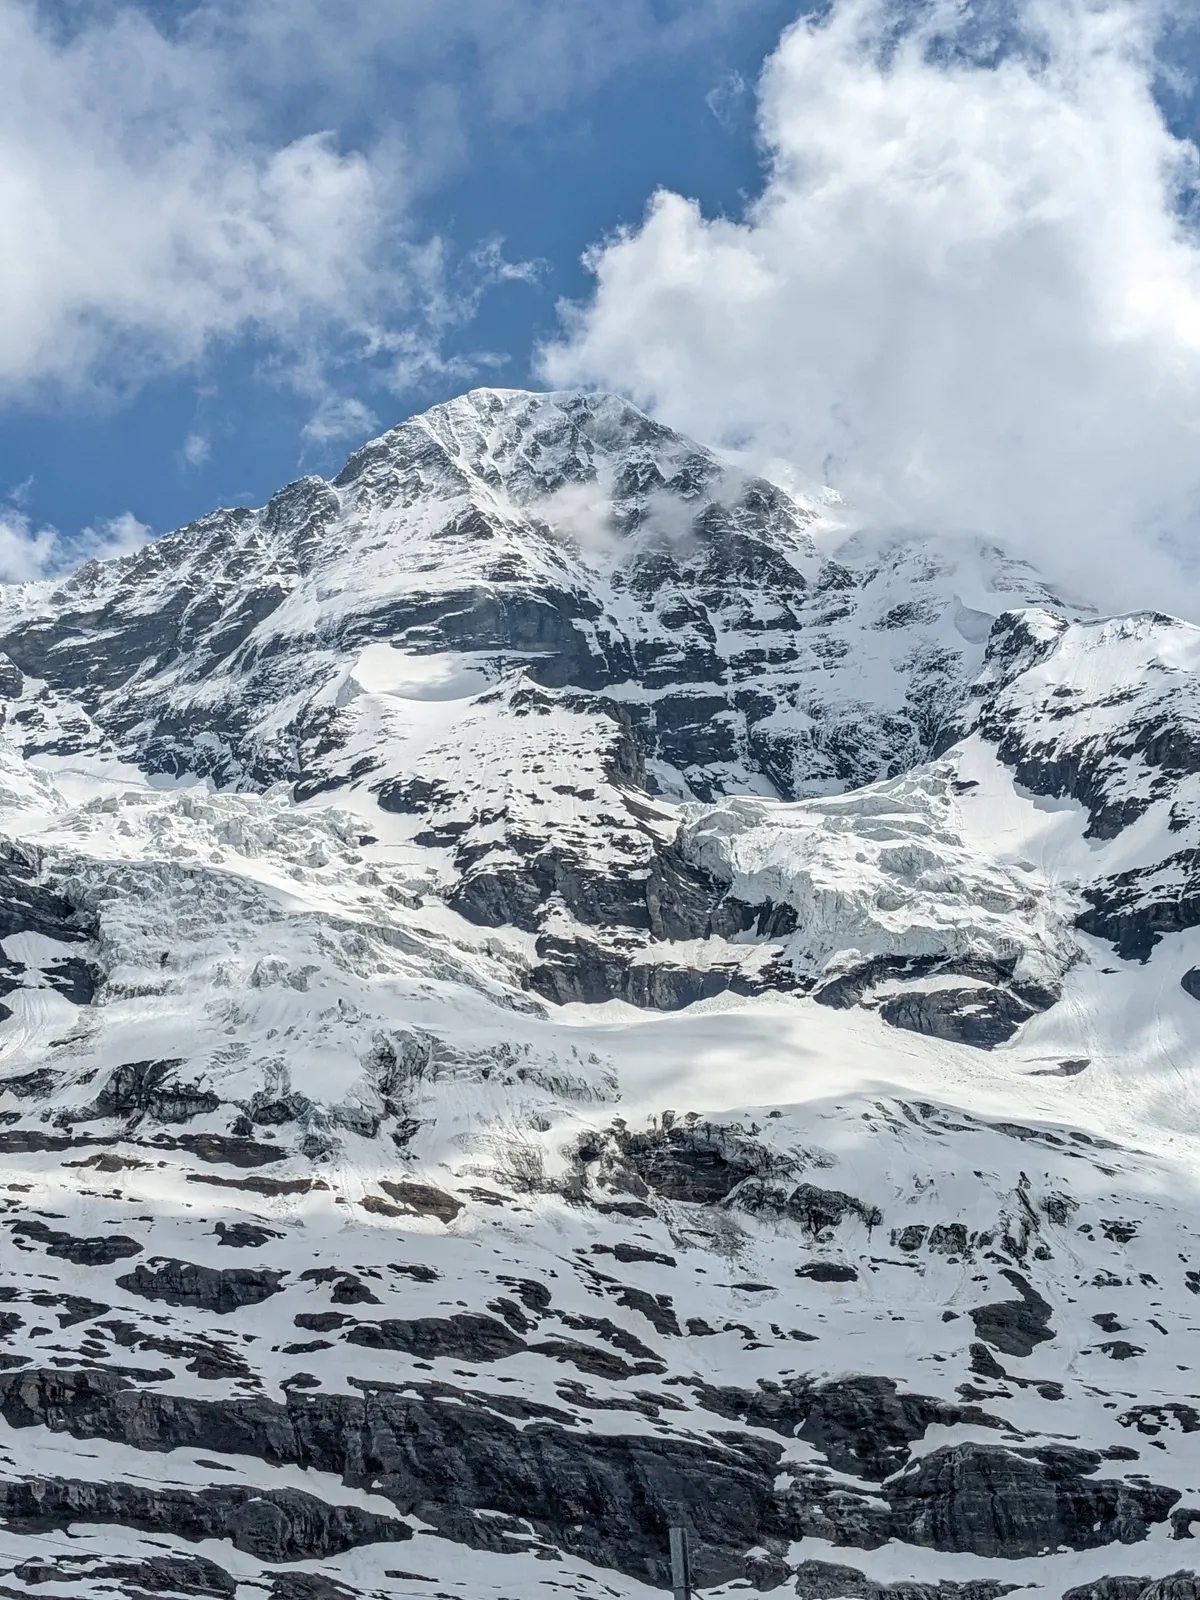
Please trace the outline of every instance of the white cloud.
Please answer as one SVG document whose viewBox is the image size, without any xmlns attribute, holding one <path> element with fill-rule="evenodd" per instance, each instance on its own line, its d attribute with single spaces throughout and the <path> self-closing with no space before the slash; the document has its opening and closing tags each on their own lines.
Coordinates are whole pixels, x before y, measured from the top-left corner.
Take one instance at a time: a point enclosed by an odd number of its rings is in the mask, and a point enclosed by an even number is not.
<svg viewBox="0 0 1200 1600">
<path fill-rule="evenodd" d="M 115 387 L 150 368 L 193 362 L 214 342 L 245 335 L 291 340 L 299 328 L 330 321 L 353 324 L 375 308 L 381 181 L 365 156 L 340 151 L 331 137 L 313 132 L 277 147 L 251 138 L 235 104 L 226 102 L 215 65 L 200 52 L 165 37 L 142 14 L 128 9 L 89 23 L 64 38 L 38 8 L 21 0 L 0 0 L 0 395 L 19 395 L 48 382 L 70 387 L 93 383 Z"/>
<path fill-rule="evenodd" d="M 980 531 L 1013 546 L 1114 607 L 1149 602 L 1200 613 L 1200 241 L 1179 213 L 1200 168 L 1196 148 L 1171 136 L 1154 100 L 1153 5 L 1121 0 L 1024 0 L 1016 19 L 1021 47 L 1000 60 L 970 54 L 969 31 L 980 8 L 947 3 L 901 9 L 878 0 L 836 0 L 824 20 L 801 20 L 785 34 L 761 81 L 761 134 L 772 161 L 763 192 L 742 220 L 704 217 L 696 203 L 666 191 L 654 196 L 641 227 L 604 242 L 589 259 L 597 281 L 591 302 L 568 311 L 564 340 L 542 354 L 549 381 L 620 388 L 702 439 L 785 459 L 806 479 L 834 483 L 867 521 Z"/>
<path fill-rule="evenodd" d="M 153 535 L 150 527 L 142 523 L 129 511 L 89 526 L 72 540 L 60 541 L 61 559 L 56 570 L 69 570 L 84 560 L 107 560 L 131 554 L 147 543 Z"/>
<path fill-rule="evenodd" d="M 180 450 L 181 463 L 187 467 L 196 468 L 206 463 L 211 455 L 211 443 L 203 434 L 191 432 L 186 437 Z"/>
<path fill-rule="evenodd" d="M 477 309 L 479 283 L 528 273 L 483 246 L 458 283 L 443 243 L 413 225 L 413 203 L 466 161 L 474 139 L 498 120 L 530 120 L 579 97 L 629 61 L 709 35 L 757 0 L 399 0 L 393 5 L 346 6 L 337 0 L 193 0 L 181 7 L 88 0 L 63 8 L 49 0 L 0 0 L 0 404 L 47 389 L 121 391 L 153 372 L 186 366 L 238 340 L 253 340 L 257 356 L 276 373 L 399 351 L 375 376 L 396 387 L 440 369 L 442 337 Z"/>
<path fill-rule="evenodd" d="M 17 511 L 0 512 L 0 582 L 15 583 L 34 581 L 43 577 L 54 562 L 59 543 L 58 531 L 50 527 L 34 528 L 27 517 Z"/>
<path fill-rule="evenodd" d="M 127 512 L 88 527 L 75 537 L 65 537 L 51 525 L 35 526 L 27 516 L 15 510 L 0 513 L 0 583 L 22 583 L 63 576 L 88 559 L 104 560 L 130 554 L 146 543 L 151 536 L 151 529 Z"/>
<path fill-rule="evenodd" d="M 322 400 L 302 430 L 302 437 L 306 442 L 319 446 L 347 439 L 362 439 L 378 427 L 378 418 L 364 403 L 354 397 L 340 397 L 331 395 Z"/>
</svg>

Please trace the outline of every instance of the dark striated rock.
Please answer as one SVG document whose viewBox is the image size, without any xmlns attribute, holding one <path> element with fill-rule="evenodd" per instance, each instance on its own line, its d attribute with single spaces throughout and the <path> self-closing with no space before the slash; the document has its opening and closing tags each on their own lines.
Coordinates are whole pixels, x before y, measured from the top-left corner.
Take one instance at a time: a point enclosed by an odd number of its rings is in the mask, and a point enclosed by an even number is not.
<svg viewBox="0 0 1200 1600">
<path fill-rule="evenodd" d="M 236 1580 L 215 1562 L 200 1556 L 171 1555 L 150 1557 L 134 1561 L 111 1560 L 89 1556 L 64 1556 L 53 1559 L 34 1559 L 23 1562 L 13 1569 L 13 1576 L 29 1586 L 45 1583 L 67 1584 L 84 1580 L 112 1580 L 121 1585 L 133 1585 L 134 1589 L 125 1588 L 126 1593 L 160 1593 L 213 1596 L 223 1600 L 232 1600 L 237 1588 Z"/>
<path fill-rule="evenodd" d="M 885 1600 L 997 1600 L 1021 1586 L 992 1579 L 977 1579 L 961 1581 L 944 1580 L 934 1583 L 904 1580 L 883 1584 L 868 1578 L 861 1570 L 826 1562 L 810 1560 L 800 1564 L 792 1574 L 796 1593 L 800 1600 Z"/>
<path fill-rule="evenodd" d="M 252 1369 L 235 1348 L 219 1340 L 202 1338 L 176 1338 L 117 1318 L 102 1324 L 118 1346 L 146 1353 L 155 1353 L 187 1362 L 187 1370 L 208 1381 L 257 1380 Z"/>
<path fill-rule="evenodd" d="M 1019 1357 L 1030 1356 L 1037 1344 L 1053 1339 L 1054 1335 L 1048 1324 L 1053 1310 L 1020 1274 L 1010 1269 L 1002 1269 L 1003 1274 L 1019 1291 L 1022 1299 L 996 1303 L 975 1308 L 969 1311 L 979 1337 L 1009 1355 Z"/>
<path fill-rule="evenodd" d="M 989 1050 L 1008 1041 L 1035 1012 L 1035 1008 L 1012 990 L 986 985 L 974 985 L 915 991 L 888 996 L 879 1006 L 880 1017 L 891 1026 L 937 1038 Z"/>
<path fill-rule="evenodd" d="M 367 1348 L 402 1351 L 422 1359 L 442 1357 L 479 1361 L 492 1361 L 506 1358 L 525 1348 L 524 1342 L 499 1320 L 478 1314 L 460 1313 L 448 1318 L 386 1319 L 377 1323 L 358 1323 L 347 1336 L 348 1342 Z"/>
<path fill-rule="evenodd" d="M 569 1363 L 587 1374 L 611 1380 L 619 1380 L 638 1375 L 662 1373 L 666 1369 L 661 1362 L 643 1361 L 632 1365 L 613 1353 L 575 1340 L 555 1338 L 528 1345 L 529 1350 L 558 1361 Z"/>
<path fill-rule="evenodd" d="M 151 1488 L 123 1482 L 87 1482 L 58 1478 L 30 1478 L 0 1485 L 0 1513 L 11 1528 L 30 1533 L 62 1528 L 81 1522 L 116 1523 L 151 1532 L 163 1532 L 192 1540 L 229 1539 L 234 1547 L 263 1560 L 276 1562 L 324 1558 L 369 1543 L 411 1539 L 411 1529 L 401 1521 L 343 1505 L 330 1505 L 298 1490 L 218 1487 L 192 1491 Z"/>
<path fill-rule="evenodd" d="M 1073 1588 L 1064 1593 L 1061 1600 L 1198 1600 L 1200 1590 L 1195 1573 L 1181 1571 L 1161 1580 L 1150 1580 L 1142 1576 L 1106 1576 Z"/>
<path fill-rule="evenodd" d="M 799 1377 L 779 1382 L 760 1379 L 757 1390 L 715 1387 L 694 1378 L 688 1383 L 700 1405 L 720 1415 L 813 1444 L 836 1470 L 880 1483 L 907 1463 L 911 1444 L 923 1438 L 930 1425 L 969 1425 L 1000 1429 L 1007 1424 L 973 1406 L 951 1405 L 928 1396 L 899 1392 L 891 1379 L 861 1376 L 820 1384 Z"/>
<path fill-rule="evenodd" d="M 462 1202 L 434 1186 L 408 1180 L 385 1180 L 380 1180 L 380 1187 L 405 1210 L 420 1215 L 430 1215 L 447 1224 L 455 1219 L 463 1207 Z"/>
<path fill-rule="evenodd" d="M 675 1011 L 727 992 L 750 994 L 760 988 L 735 964 L 712 963 L 700 968 L 687 966 L 673 958 L 633 960 L 633 951 L 579 936 L 569 939 L 542 933 L 535 944 L 538 963 L 527 976 L 528 988 L 557 1004 L 599 1004 L 616 998 L 644 1010 Z"/>
<path fill-rule="evenodd" d="M 0 842 L 0 941 L 23 932 L 39 933 L 53 940 L 69 943 L 88 942 L 96 937 L 97 925 L 94 917 L 48 885 L 43 879 L 44 859 L 36 848 L 5 839 Z"/>
<path fill-rule="evenodd" d="M 613 1295 L 619 1305 L 637 1312 L 646 1318 L 659 1333 L 677 1336 L 681 1333 L 670 1296 L 662 1293 L 656 1294 L 631 1286 L 615 1285 L 608 1287 L 607 1292 Z"/>
<path fill-rule="evenodd" d="M 885 1486 L 895 1537 L 931 1548 L 1011 1559 L 1039 1554 L 1048 1548 L 1088 1549 L 1114 1542 L 1133 1543 L 1146 1537 L 1152 1524 L 1163 1522 L 1179 1496 L 1177 1491 L 1151 1483 L 1092 1478 L 1101 1459 L 1096 1453 L 1060 1447 L 1018 1452 L 979 1444 L 961 1444 L 940 1449 L 919 1460 Z"/>
<path fill-rule="evenodd" d="M 136 1388 L 114 1371 L 50 1371 L 0 1375 L 0 1413 L 11 1427 L 42 1425 L 78 1438 L 107 1438 L 147 1450 L 191 1449 L 253 1456 L 340 1475 L 346 1483 L 386 1495 L 403 1516 L 414 1512 L 446 1536 L 479 1547 L 487 1531 L 472 1511 L 484 1508 L 516 1517 L 561 1548 L 655 1584 L 667 1580 L 667 1528 L 682 1518 L 692 1531 L 697 1581 L 708 1585 L 742 1573 L 744 1551 L 765 1537 L 786 1536 L 772 1486 L 779 1452 L 741 1435 L 710 1443 L 642 1435 L 589 1437 L 548 1420 L 517 1424 L 497 1412 L 497 1397 L 463 1395 L 453 1406 L 409 1383 L 402 1391 L 365 1384 L 359 1397 L 290 1389 L 284 1405 L 259 1397 L 205 1401 Z"/>
<path fill-rule="evenodd" d="M 293 1571 L 273 1575 L 271 1581 L 271 1600 L 359 1600 L 359 1593 L 321 1573 L 306 1573 Z"/>
<path fill-rule="evenodd" d="M 214 1112 L 221 1103 L 218 1095 L 195 1084 L 186 1084 L 173 1081 L 173 1074 L 183 1063 L 181 1058 L 128 1062 L 115 1068 L 91 1105 L 77 1113 L 78 1120 L 84 1121 L 98 1118 L 148 1116 L 159 1122 L 185 1122 L 195 1116 Z"/>
<path fill-rule="evenodd" d="M 643 1133 L 631 1133 L 618 1127 L 612 1134 L 621 1161 L 642 1184 L 670 1199 L 710 1205 L 726 1198 L 745 1179 L 770 1168 L 769 1154 L 720 1126 L 708 1123 L 685 1127 L 677 1124 Z"/>
<path fill-rule="evenodd" d="M 188 1173 L 185 1181 L 216 1187 L 234 1189 L 270 1197 L 305 1193 L 328 1186 L 324 1179 L 309 1177 L 290 1179 L 275 1179 L 254 1174 L 242 1179 L 227 1178 L 207 1173 Z"/>
<path fill-rule="evenodd" d="M 266 1244 L 270 1239 L 285 1237 L 280 1232 L 261 1225 L 245 1222 L 226 1223 L 218 1220 L 214 1230 L 220 1245 L 238 1248 L 257 1248 Z"/>
<path fill-rule="evenodd" d="M 804 1230 L 815 1237 L 836 1228 L 849 1217 L 856 1217 L 869 1229 L 881 1225 L 883 1218 L 878 1208 L 865 1203 L 842 1191 L 825 1189 L 806 1183 L 795 1185 L 775 1179 L 755 1179 L 746 1182 L 729 1197 L 729 1204 L 752 1213 L 785 1217 L 799 1223 Z"/>
<path fill-rule="evenodd" d="M 623 1241 L 612 1246 L 601 1244 L 591 1246 L 594 1254 L 610 1254 L 620 1263 L 646 1262 L 672 1267 L 676 1266 L 676 1259 L 670 1255 L 630 1244 Z"/>
<path fill-rule="evenodd" d="M 64 1151 L 78 1145 L 85 1145 L 95 1142 L 86 1138 L 76 1139 L 69 1135 L 51 1134 L 35 1128 L 12 1128 L 0 1130 L 0 1155 L 17 1154 L 46 1151 Z"/>
<path fill-rule="evenodd" d="M 571 1330 L 593 1332 L 612 1345 L 637 1359 L 662 1365 L 662 1357 L 633 1334 L 608 1318 L 564 1312 L 557 1314 L 560 1321 Z"/>
<path fill-rule="evenodd" d="M 253 1168 L 282 1161 L 288 1158 L 290 1151 L 272 1145 L 259 1143 L 251 1139 L 215 1134 L 182 1134 L 170 1141 L 160 1140 L 156 1142 L 159 1148 L 180 1148 L 206 1162 L 223 1163 L 243 1168 Z"/>
<path fill-rule="evenodd" d="M 78 1438 L 106 1438 L 158 1452 L 181 1448 L 247 1455 L 335 1474 L 390 1498 L 402 1515 L 415 1513 L 446 1536 L 479 1546 L 484 1536 L 475 1509 L 486 1509 L 526 1520 L 526 1530 L 590 1560 L 657 1584 L 666 1580 L 666 1529 L 681 1520 L 694 1535 L 698 1583 L 709 1585 L 746 1571 L 746 1551 L 804 1535 L 873 1547 L 890 1539 L 982 1556 L 1034 1554 L 1047 1547 L 1085 1548 L 1142 1538 L 1179 1498 L 1175 1491 L 1143 1481 L 1097 1479 L 1098 1454 L 1058 1447 L 1026 1451 L 974 1444 L 941 1448 L 889 1479 L 877 1493 L 862 1493 L 793 1468 L 791 1487 L 775 1491 L 780 1451 L 742 1433 L 715 1440 L 589 1434 L 548 1419 L 516 1424 L 496 1410 L 497 1397 L 464 1394 L 452 1405 L 408 1382 L 403 1388 L 362 1384 L 358 1397 L 290 1388 L 283 1405 L 260 1396 L 204 1401 L 139 1388 L 114 1370 L 33 1371 L 0 1376 L 0 1416 L 12 1427 L 40 1425 Z M 832 1441 L 828 1457 L 848 1471 L 869 1464 L 882 1477 L 902 1461 L 904 1443 L 881 1452 L 877 1441 L 846 1431 L 838 1415 L 845 1402 L 831 1392 L 818 1425 Z M 885 1404 L 904 1417 L 906 1401 L 926 1409 L 926 1421 L 948 1419 L 939 1403 L 895 1395 L 883 1382 Z M 861 1398 L 882 1380 L 856 1380 Z M 978 1421 L 978 1414 L 961 1410 L 955 1420 Z M 911 1439 L 916 1417 L 900 1423 Z"/>
<path fill-rule="evenodd" d="M 1090 908 L 1076 917 L 1076 925 L 1089 934 L 1110 941 L 1120 958 L 1146 962 L 1162 937 L 1200 925 L 1200 850 L 1192 848 L 1177 852 L 1149 866 L 1132 868 L 1082 888 L 1082 894 Z M 1186 975 L 1181 984 L 1191 994 Z"/>
<path fill-rule="evenodd" d="M 795 1269 L 795 1276 L 818 1282 L 831 1282 L 836 1283 L 857 1281 L 858 1274 L 855 1268 L 847 1264 L 823 1261 L 809 1262 L 803 1267 Z"/>
<path fill-rule="evenodd" d="M 192 1306 L 224 1315 L 230 1314 L 243 1306 L 258 1304 L 282 1290 L 283 1272 L 249 1268 L 214 1269 L 170 1258 L 155 1258 L 151 1265 L 141 1264 L 132 1272 L 116 1279 L 118 1286 L 146 1298 L 162 1300 L 169 1304 Z"/>
<path fill-rule="evenodd" d="M 109 1265 L 142 1252 L 143 1246 L 135 1240 L 122 1234 L 87 1237 L 77 1237 L 65 1232 L 52 1229 L 42 1222 L 25 1218 L 7 1224 L 17 1236 L 33 1238 L 45 1245 L 47 1254 L 80 1265 L 92 1266 Z"/>
<path fill-rule="evenodd" d="M 39 1098 L 49 1094 L 56 1084 L 56 1076 L 50 1069 L 41 1068 L 22 1075 L 0 1080 L 0 1093 L 10 1093 L 19 1098 Z"/>
</svg>

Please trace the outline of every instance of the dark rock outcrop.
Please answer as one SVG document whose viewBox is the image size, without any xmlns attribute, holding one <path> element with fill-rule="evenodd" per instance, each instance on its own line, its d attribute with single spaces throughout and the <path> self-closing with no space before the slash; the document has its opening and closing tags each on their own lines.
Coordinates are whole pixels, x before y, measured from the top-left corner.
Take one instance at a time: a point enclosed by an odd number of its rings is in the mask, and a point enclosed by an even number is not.
<svg viewBox="0 0 1200 1600">
<path fill-rule="evenodd" d="M 936 1583 L 902 1580 L 884 1584 L 871 1579 L 858 1569 L 810 1559 L 802 1563 L 792 1573 L 797 1600 L 876 1600 L 995 1600 L 1021 1586 L 992 1579 L 978 1579 L 961 1581 L 941 1580 Z"/>
<path fill-rule="evenodd" d="M 130 1273 L 117 1279 L 118 1286 L 145 1298 L 161 1300 L 173 1305 L 192 1306 L 224 1315 L 248 1305 L 255 1305 L 281 1291 L 284 1273 L 262 1269 L 244 1268 L 215 1269 L 169 1258 L 155 1258 L 151 1264 L 141 1264 Z"/>
<path fill-rule="evenodd" d="M 108 1483 L 54 1478 L 30 1478 L 0 1485 L 0 1514 L 11 1528 L 25 1532 L 40 1532 L 82 1522 L 113 1523 L 194 1540 L 227 1539 L 238 1549 L 265 1561 L 281 1562 L 323 1558 L 369 1543 L 411 1539 L 412 1531 L 404 1522 L 344 1505 L 332 1505 L 298 1490 L 219 1487 L 191 1491 L 151 1488 L 123 1482 Z"/>
<path fill-rule="evenodd" d="M 780 1382 L 760 1380 L 756 1391 L 713 1386 L 696 1379 L 689 1384 L 699 1404 L 719 1415 L 813 1444 L 835 1469 L 873 1482 L 881 1482 L 909 1462 L 911 1444 L 923 1438 L 929 1426 L 962 1424 L 999 1429 L 1007 1424 L 974 1406 L 951 1405 L 921 1394 L 899 1392 L 891 1379 L 862 1376 L 815 1385 L 800 1377 Z"/>
<path fill-rule="evenodd" d="M 1115 1542 L 1134 1543 L 1146 1537 L 1152 1524 L 1164 1522 L 1179 1492 L 1146 1482 L 1094 1478 L 1101 1459 L 1098 1454 L 1059 1446 L 1021 1452 L 981 1444 L 961 1444 L 937 1450 L 909 1467 L 885 1486 L 894 1537 L 935 1549 L 1010 1559 L 1041 1554 L 1048 1548 L 1089 1549 Z"/>
<path fill-rule="evenodd" d="M 983 1049 L 992 1049 L 1008 1040 L 1035 1012 L 1035 1008 L 1011 990 L 978 984 L 970 986 L 949 986 L 927 990 L 916 990 L 888 997 L 879 1006 L 880 1015 L 890 1026 Z"/>
<path fill-rule="evenodd" d="M 425 1360 L 443 1356 L 476 1361 L 495 1361 L 516 1354 L 525 1347 L 524 1341 L 518 1337 L 501 1321 L 478 1314 L 460 1313 L 447 1318 L 388 1319 L 378 1322 L 359 1322 L 347 1336 L 348 1342 L 367 1348 L 402 1351 Z"/>
<path fill-rule="evenodd" d="M 219 1096 L 199 1085 L 179 1082 L 174 1075 L 183 1062 L 178 1059 L 130 1061 L 115 1068 L 91 1105 L 76 1114 L 79 1121 L 111 1117 L 148 1117 L 159 1122 L 186 1122 L 195 1116 L 214 1112 L 220 1105 Z"/>
<path fill-rule="evenodd" d="M 1179 1498 L 1177 1492 L 1144 1481 L 1096 1478 L 1100 1455 L 1061 1447 L 1022 1451 L 972 1444 L 936 1450 L 870 1493 L 857 1494 L 822 1477 L 793 1472 L 792 1487 L 775 1490 L 780 1451 L 742 1433 L 704 1440 L 595 1434 L 547 1419 L 516 1425 L 497 1410 L 497 1397 L 462 1396 L 454 1406 L 441 1403 L 439 1386 L 362 1384 L 356 1396 L 292 1388 L 283 1405 L 261 1397 L 206 1401 L 139 1388 L 115 1371 L 35 1371 L 0 1375 L 0 1414 L 12 1428 L 39 1425 L 80 1438 L 108 1438 L 146 1450 L 196 1449 L 243 1454 L 331 1473 L 390 1498 L 401 1514 L 415 1513 L 447 1536 L 487 1547 L 477 1508 L 525 1519 L 523 1526 L 564 1549 L 654 1583 L 665 1581 L 666 1528 L 681 1519 L 692 1530 L 702 1586 L 745 1571 L 750 1548 L 809 1534 L 867 1548 L 893 1538 L 941 1550 L 1012 1556 L 1063 1545 L 1076 1549 L 1143 1538 Z M 897 1459 L 868 1441 L 865 1455 L 879 1472 Z M 829 1424 L 831 1463 L 844 1432 L 840 1421 Z M 862 1465 L 864 1448 L 852 1442 L 842 1459 Z"/>
<path fill-rule="evenodd" d="M 1052 1308 L 1029 1284 L 1021 1275 L 1010 1269 L 1002 1269 L 1004 1275 L 1019 1291 L 1021 1298 L 973 1308 L 969 1312 L 980 1338 L 1006 1354 L 1018 1357 L 1030 1356 L 1037 1344 L 1053 1339 L 1054 1335 L 1049 1326 Z"/>
<path fill-rule="evenodd" d="M 95 1266 L 108 1265 L 141 1253 L 144 1247 L 135 1240 L 123 1234 L 87 1237 L 77 1237 L 63 1231 L 50 1228 L 44 1223 L 28 1217 L 7 1224 L 17 1236 L 35 1239 L 45 1246 L 47 1255 L 66 1260 L 78 1265 Z"/>
<path fill-rule="evenodd" d="M 68 1584 L 85 1580 L 107 1580 L 117 1583 L 125 1594 L 135 1595 L 160 1593 L 211 1596 L 219 1600 L 232 1600 L 237 1588 L 236 1580 L 215 1562 L 203 1557 L 176 1554 L 126 1561 L 84 1556 L 63 1556 L 56 1559 L 36 1558 L 24 1561 L 13 1569 L 13 1575 L 26 1585 L 35 1586 L 45 1583 Z"/>
</svg>

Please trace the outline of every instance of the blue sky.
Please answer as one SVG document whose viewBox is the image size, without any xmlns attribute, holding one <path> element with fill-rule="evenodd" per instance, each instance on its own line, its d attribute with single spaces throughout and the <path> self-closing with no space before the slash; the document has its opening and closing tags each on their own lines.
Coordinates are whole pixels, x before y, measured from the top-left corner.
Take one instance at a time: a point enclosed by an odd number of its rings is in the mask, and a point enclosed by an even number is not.
<svg viewBox="0 0 1200 1600">
<path fill-rule="evenodd" d="M 220 504 L 257 504 L 300 471 L 331 472 L 360 439 L 473 384 L 602 386 L 624 391 L 668 422 L 801 486 L 830 485 L 843 495 L 850 524 L 994 538 L 1061 578 L 1117 607 L 1149 601 L 1200 615 L 1200 167 L 1195 0 L 754 0 L 0 0 L 0 581 L 60 571 L 86 554 L 118 552 Z"/>
</svg>

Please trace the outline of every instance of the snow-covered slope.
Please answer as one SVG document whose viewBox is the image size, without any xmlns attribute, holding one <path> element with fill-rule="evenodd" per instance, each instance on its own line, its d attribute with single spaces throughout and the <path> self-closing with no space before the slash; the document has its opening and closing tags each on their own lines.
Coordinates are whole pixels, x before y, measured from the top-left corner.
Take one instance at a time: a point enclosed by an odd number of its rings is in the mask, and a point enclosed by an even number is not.
<svg viewBox="0 0 1200 1600">
<path fill-rule="evenodd" d="M 199 1594 L 246 1599 L 647 1597 L 668 1585 L 668 1527 L 685 1524 L 704 1592 L 991 1600 L 1015 1587 L 1082 1600 L 1196 1600 L 1186 1543 L 1200 1514 L 1200 1126 L 1195 1059 L 1200 997 L 1196 744 L 1200 632 L 1163 616 L 1095 620 L 998 551 L 912 538 L 839 543 L 829 507 L 744 477 L 616 399 L 477 391 L 360 450 L 332 484 L 304 479 L 257 512 L 218 513 L 138 554 L 49 585 L 0 590 L 0 1157 L 0 1585 L 8 1595 Z"/>
</svg>

